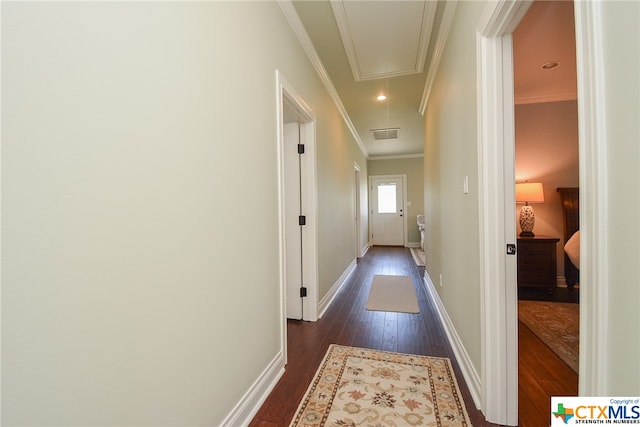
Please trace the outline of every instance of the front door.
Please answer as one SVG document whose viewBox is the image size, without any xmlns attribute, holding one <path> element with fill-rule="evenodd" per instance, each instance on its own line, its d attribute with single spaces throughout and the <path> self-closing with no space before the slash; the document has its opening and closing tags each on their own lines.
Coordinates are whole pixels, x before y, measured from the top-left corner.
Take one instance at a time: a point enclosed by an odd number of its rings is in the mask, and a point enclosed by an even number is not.
<svg viewBox="0 0 640 427">
<path fill-rule="evenodd" d="M 370 181 L 371 197 L 371 205 L 370 210 L 371 214 L 372 234 L 371 239 L 373 245 L 404 246 L 404 208 L 403 204 L 404 196 L 403 180 L 402 177 L 371 177 Z"/>
</svg>

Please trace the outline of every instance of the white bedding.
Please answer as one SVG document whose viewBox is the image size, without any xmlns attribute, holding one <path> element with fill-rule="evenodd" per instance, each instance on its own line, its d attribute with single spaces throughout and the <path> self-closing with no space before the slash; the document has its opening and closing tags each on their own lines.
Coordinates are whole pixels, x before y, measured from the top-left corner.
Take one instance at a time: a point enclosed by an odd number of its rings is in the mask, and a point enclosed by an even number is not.
<svg viewBox="0 0 640 427">
<path fill-rule="evenodd" d="M 572 263 L 579 269 L 580 267 L 580 232 L 578 229 L 571 237 L 566 243 L 564 247 L 564 250 L 567 255 Z"/>
</svg>

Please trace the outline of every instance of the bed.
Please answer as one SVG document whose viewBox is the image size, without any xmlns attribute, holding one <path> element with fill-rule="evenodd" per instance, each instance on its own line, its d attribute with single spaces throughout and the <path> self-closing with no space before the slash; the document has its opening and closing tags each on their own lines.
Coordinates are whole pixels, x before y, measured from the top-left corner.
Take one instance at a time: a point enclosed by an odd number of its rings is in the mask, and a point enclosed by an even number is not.
<svg viewBox="0 0 640 427">
<path fill-rule="evenodd" d="M 580 253 L 579 206 L 579 190 L 576 186 L 569 188 L 557 188 L 557 191 L 560 195 L 562 208 L 564 235 L 564 269 L 566 282 L 569 289 L 573 290 L 574 286 L 579 283 Z"/>
</svg>

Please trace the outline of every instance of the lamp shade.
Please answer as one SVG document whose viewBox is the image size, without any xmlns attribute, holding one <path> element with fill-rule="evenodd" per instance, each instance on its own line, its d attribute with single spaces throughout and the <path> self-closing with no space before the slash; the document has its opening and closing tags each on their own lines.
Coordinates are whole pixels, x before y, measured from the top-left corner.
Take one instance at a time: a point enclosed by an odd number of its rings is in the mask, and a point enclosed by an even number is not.
<svg viewBox="0 0 640 427">
<path fill-rule="evenodd" d="M 527 182 L 523 183 L 516 183 L 516 203 L 539 203 L 544 202 L 544 198 L 543 189 L 542 183 L 532 183 Z"/>
</svg>

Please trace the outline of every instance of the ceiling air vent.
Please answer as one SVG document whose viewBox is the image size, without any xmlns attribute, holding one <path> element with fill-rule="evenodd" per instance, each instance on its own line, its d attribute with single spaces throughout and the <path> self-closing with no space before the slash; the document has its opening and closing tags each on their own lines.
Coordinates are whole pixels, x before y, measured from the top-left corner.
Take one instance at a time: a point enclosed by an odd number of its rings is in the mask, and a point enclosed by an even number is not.
<svg viewBox="0 0 640 427">
<path fill-rule="evenodd" d="M 399 139 L 399 128 L 387 128 L 385 129 L 373 129 L 372 132 L 375 141 L 382 140 Z"/>
</svg>

